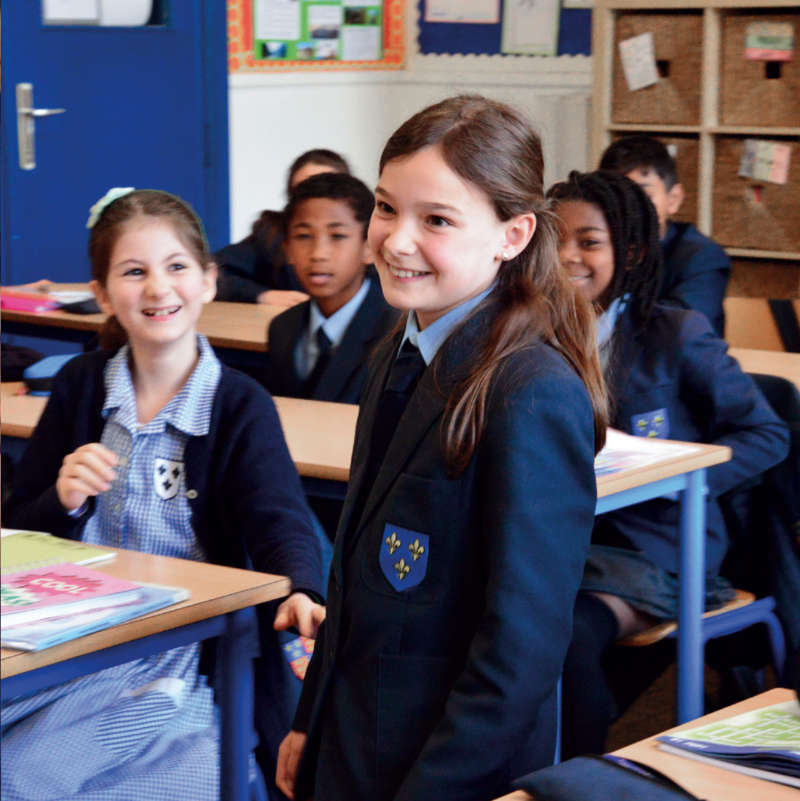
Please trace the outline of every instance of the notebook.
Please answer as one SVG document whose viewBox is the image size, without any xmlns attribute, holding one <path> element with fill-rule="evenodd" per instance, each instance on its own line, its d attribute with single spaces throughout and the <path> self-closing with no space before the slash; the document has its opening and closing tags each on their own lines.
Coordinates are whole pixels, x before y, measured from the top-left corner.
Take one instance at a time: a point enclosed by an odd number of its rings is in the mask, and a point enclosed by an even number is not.
<svg viewBox="0 0 800 801">
<path fill-rule="evenodd" d="M 116 556 L 114 551 L 88 545 L 78 541 L 61 538 L 44 532 L 10 529 L 2 529 L 0 543 L 0 562 L 2 574 L 66 562 L 83 565 L 95 564 L 111 560 Z"/>
</svg>

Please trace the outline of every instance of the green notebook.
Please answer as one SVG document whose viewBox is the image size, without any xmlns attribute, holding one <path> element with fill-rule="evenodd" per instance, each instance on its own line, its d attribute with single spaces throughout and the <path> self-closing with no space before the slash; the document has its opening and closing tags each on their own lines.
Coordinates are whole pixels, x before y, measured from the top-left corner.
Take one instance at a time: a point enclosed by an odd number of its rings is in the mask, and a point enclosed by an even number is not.
<svg viewBox="0 0 800 801">
<path fill-rule="evenodd" d="M 0 571 L 4 574 L 15 571 L 31 569 L 66 562 L 83 565 L 92 564 L 110 560 L 114 558 L 116 552 L 85 544 L 78 541 L 65 539 L 43 532 L 8 529 L 2 529 L 2 539 L 0 539 Z"/>
</svg>

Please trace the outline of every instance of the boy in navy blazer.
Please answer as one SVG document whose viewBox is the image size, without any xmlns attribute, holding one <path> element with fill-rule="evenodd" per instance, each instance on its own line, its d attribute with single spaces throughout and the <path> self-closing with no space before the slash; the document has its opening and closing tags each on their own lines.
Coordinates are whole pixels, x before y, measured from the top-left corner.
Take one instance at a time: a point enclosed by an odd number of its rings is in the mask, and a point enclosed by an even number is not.
<svg viewBox="0 0 800 801">
<path fill-rule="evenodd" d="M 286 255 L 310 300 L 293 307 L 274 318 L 269 327 L 268 375 L 265 382 L 271 394 L 347 403 L 358 403 L 366 376 L 367 360 L 374 346 L 394 325 L 398 314 L 384 302 L 379 282 L 369 268 L 371 258 L 366 239 L 367 228 L 374 203 L 373 195 L 361 181 L 349 174 L 323 173 L 303 181 L 293 192 L 284 213 Z"/>
<path fill-rule="evenodd" d="M 659 230 L 663 259 L 662 283 L 658 299 L 669 304 L 700 311 L 707 317 L 718 337 L 724 338 L 724 319 L 723 302 L 730 274 L 730 259 L 721 247 L 690 223 L 669 220 L 679 210 L 684 198 L 684 190 L 678 180 L 675 162 L 663 142 L 645 135 L 633 135 L 615 141 L 603 152 L 599 168 L 622 173 L 641 186 L 653 203 L 658 214 Z"/>
</svg>

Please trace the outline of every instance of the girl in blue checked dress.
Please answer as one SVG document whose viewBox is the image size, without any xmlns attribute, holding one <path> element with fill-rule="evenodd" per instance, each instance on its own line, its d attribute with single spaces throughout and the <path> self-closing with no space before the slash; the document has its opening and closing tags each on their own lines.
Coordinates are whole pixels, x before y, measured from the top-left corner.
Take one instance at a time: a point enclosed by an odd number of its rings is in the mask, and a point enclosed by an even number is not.
<svg viewBox="0 0 800 801">
<path fill-rule="evenodd" d="M 183 201 L 162 191 L 113 190 L 91 210 L 89 247 L 94 291 L 101 308 L 111 316 L 104 336 L 126 341 L 120 348 L 89 353 L 73 360 L 57 375 L 50 400 L 30 442 L 6 510 L 6 525 L 43 530 L 86 542 L 290 575 L 293 591 L 275 615 L 275 628 L 295 627 L 312 638 L 325 610 L 319 605 L 321 578 L 319 550 L 303 495 L 270 397 L 248 378 L 220 364 L 206 340 L 195 331 L 203 305 L 214 298 L 217 277 L 199 219 Z M 219 798 L 219 735 L 212 691 L 199 669 L 200 645 L 194 644 L 107 669 L 2 705 L 2 796 L 5 801 L 27 800 L 212 799 Z M 168 466 L 176 481 L 164 482 L 158 466 Z"/>
</svg>

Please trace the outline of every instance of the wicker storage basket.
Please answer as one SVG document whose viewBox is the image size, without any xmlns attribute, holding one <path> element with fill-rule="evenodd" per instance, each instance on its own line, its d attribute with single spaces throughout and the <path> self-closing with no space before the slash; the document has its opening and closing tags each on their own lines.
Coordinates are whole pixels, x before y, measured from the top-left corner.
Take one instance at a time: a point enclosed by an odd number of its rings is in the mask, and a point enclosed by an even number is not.
<svg viewBox="0 0 800 801">
<path fill-rule="evenodd" d="M 800 13 L 743 14 L 728 12 L 722 20 L 722 41 L 720 123 L 734 125 L 800 127 L 800 18 Z M 794 30 L 795 49 L 792 60 L 784 62 L 769 62 L 745 59 L 745 39 L 748 26 L 758 22 L 792 23 Z"/>
<path fill-rule="evenodd" d="M 649 123 L 699 125 L 700 111 L 702 17 L 700 13 L 646 13 L 620 13 L 616 19 L 611 112 L 612 121 L 618 123 Z M 634 91 L 629 91 L 624 75 L 618 47 L 619 42 L 646 32 L 652 32 L 656 60 L 667 72 L 656 84 Z"/>
<path fill-rule="evenodd" d="M 775 139 L 790 144 L 792 149 L 787 184 L 778 184 L 740 177 L 738 173 L 746 137 L 724 136 L 717 138 L 714 177 L 713 204 L 713 238 L 723 246 L 794 252 L 800 251 L 800 142 L 797 138 Z"/>
</svg>

